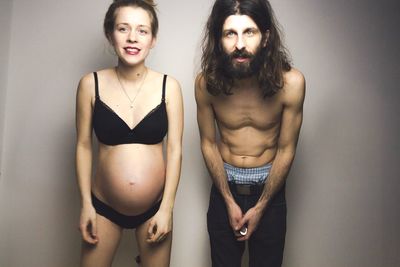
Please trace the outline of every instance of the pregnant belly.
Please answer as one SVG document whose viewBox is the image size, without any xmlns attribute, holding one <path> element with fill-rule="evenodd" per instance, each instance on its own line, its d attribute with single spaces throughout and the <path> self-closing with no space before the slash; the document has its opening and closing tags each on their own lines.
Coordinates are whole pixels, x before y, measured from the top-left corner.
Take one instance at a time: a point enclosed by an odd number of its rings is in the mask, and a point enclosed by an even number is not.
<svg viewBox="0 0 400 267">
<path fill-rule="evenodd" d="M 119 212 L 126 215 L 135 215 L 140 214 L 146 211 L 150 208 L 161 198 L 165 182 L 165 169 L 162 152 L 156 153 L 152 150 L 144 152 L 140 152 L 136 151 L 125 151 L 128 153 L 110 153 L 105 157 L 100 157 L 95 180 L 94 191 L 97 197 Z"/>
</svg>

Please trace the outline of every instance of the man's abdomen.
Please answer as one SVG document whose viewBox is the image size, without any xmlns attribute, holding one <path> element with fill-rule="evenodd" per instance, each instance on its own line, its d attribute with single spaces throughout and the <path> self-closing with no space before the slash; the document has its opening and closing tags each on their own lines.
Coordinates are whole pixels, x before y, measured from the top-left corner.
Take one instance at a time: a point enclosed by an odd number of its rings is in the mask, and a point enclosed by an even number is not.
<svg viewBox="0 0 400 267">
<path fill-rule="evenodd" d="M 262 166 L 272 161 L 275 157 L 277 149 L 277 142 L 278 136 L 277 129 L 271 129 L 268 131 L 260 131 L 251 127 L 243 127 L 245 128 L 232 130 L 225 129 L 221 129 L 221 139 L 219 143 L 219 149 L 222 157 L 225 162 L 237 167 L 245 168 L 249 168 Z"/>
</svg>

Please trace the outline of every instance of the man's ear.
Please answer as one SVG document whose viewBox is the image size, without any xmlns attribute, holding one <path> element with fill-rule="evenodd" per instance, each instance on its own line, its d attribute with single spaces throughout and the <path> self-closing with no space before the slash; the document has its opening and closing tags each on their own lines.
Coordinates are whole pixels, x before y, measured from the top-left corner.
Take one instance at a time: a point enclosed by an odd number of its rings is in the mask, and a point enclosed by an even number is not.
<svg viewBox="0 0 400 267">
<path fill-rule="evenodd" d="M 265 48 L 267 46 L 269 38 L 270 32 L 268 29 L 264 34 L 264 38 L 262 46 Z"/>
</svg>

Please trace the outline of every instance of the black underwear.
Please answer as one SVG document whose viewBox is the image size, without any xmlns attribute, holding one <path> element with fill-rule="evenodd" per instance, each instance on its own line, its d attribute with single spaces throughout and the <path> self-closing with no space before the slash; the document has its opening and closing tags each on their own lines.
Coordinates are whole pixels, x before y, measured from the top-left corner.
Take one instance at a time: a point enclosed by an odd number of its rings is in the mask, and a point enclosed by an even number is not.
<svg viewBox="0 0 400 267">
<path fill-rule="evenodd" d="M 92 203 L 97 213 L 108 219 L 112 222 L 118 225 L 123 228 L 133 229 L 139 226 L 145 222 L 153 216 L 154 216 L 159 209 L 161 201 L 158 202 L 148 210 L 142 214 L 136 215 L 131 216 L 122 214 L 115 210 L 111 207 L 105 203 L 100 200 L 92 193 L 91 195 L 92 199 Z"/>
</svg>

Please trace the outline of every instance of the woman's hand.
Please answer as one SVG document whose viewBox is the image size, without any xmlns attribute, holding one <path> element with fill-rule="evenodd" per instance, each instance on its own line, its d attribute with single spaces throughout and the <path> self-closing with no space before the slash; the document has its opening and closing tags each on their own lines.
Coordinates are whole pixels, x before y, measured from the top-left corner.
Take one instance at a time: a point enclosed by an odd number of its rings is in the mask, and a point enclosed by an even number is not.
<svg viewBox="0 0 400 267">
<path fill-rule="evenodd" d="M 83 240 L 88 243 L 94 245 L 98 243 L 97 231 L 96 212 L 93 206 L 89 206 L 87 207 L 82 207 L 81 212 L 80 220 L 79 229 L 81 232 Z"/>
<path fill-rule="evenodd" d="M 164 240 L 172 230 L 172 211 L 165 211 L 160 209 L 153 217 L 150 222 L 148 230 L 148 235 L 147 242 L 152 243 L 160 242 Z"/>
</svg>

